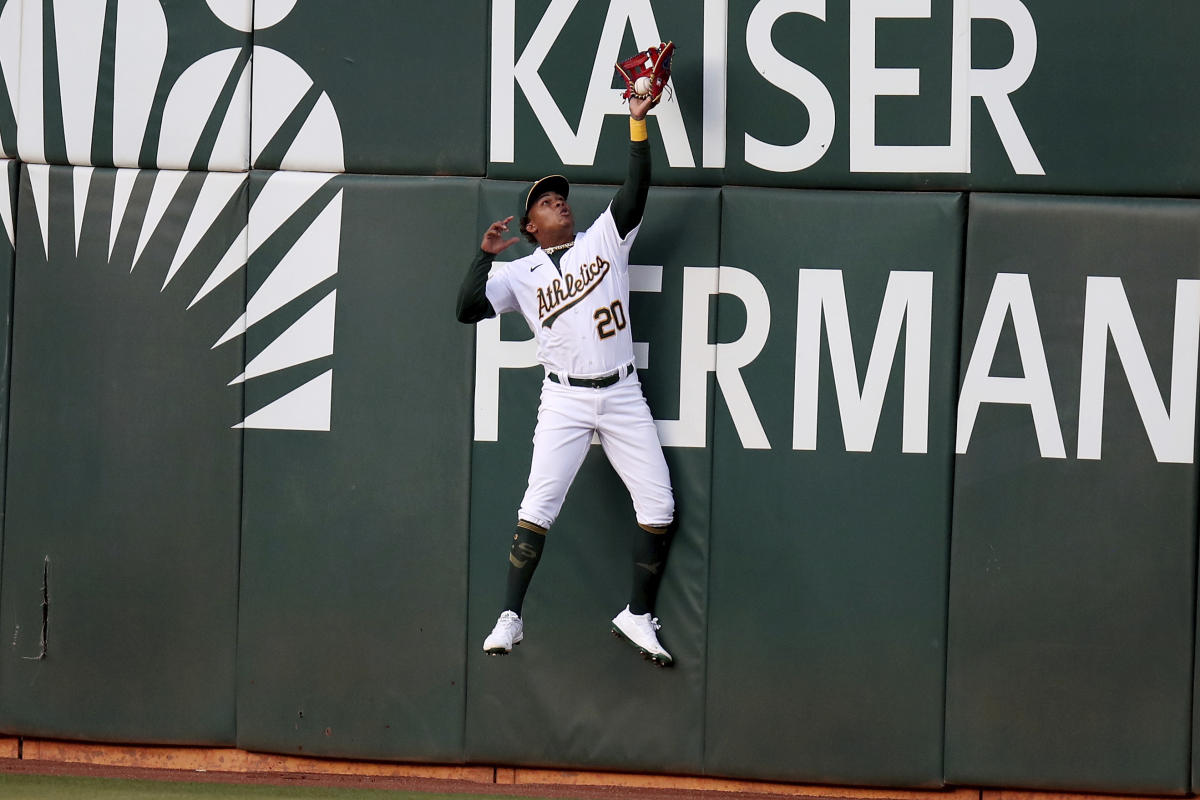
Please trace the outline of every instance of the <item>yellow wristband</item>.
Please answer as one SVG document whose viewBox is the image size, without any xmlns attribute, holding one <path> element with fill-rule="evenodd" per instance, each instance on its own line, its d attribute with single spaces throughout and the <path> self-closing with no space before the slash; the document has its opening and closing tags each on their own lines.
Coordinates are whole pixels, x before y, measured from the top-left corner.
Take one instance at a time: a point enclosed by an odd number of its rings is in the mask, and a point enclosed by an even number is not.
<svg viewBox="0 0 1200 800">
<path fill-rule="evenodd" d="M 629 123 L 630 127 L 630 135 L 631 141 L 646 141 L 648 137 L 646 121 L 645 119 L 638 120 L 630 117 Z"/>
</svg>

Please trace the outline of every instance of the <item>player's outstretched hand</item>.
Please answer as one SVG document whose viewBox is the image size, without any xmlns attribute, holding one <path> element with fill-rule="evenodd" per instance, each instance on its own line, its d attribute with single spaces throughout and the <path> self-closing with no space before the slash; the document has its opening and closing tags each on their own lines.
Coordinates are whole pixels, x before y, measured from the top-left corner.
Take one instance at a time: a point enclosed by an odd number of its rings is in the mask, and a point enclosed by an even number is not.
<svg viewBox="0 0 1200 800">
<path fill-rule="evenodd" d="M 517 242 L 519 237 L 504 239 L 503 234 L 508 231 L 508 224 L 514 217 L 510 215 L 506 218 L 492 223 L 485 233 L 481 243 L 481 248 L 484 252 L 495 255 L 501 252 Z"/>
<path fill-rule="evenodd" d="M 649 96 L 640 99 L 635 96 L 629 98 L 629 110 L 632 117 L 637 120 L 641 120 L 645 118 L 647 114 L 661 99 L 661 94 L 659 99 L 653 99 Z"/>
</svg>

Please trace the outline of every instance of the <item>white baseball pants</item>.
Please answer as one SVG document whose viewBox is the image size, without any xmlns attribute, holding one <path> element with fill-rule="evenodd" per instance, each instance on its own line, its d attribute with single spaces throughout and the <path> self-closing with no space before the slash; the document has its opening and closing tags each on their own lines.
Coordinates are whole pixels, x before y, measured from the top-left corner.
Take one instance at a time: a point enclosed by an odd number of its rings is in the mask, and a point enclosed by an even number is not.
<svg viewBox="0 0 1200 800">
<path fill-rule="evenodd" d="M 518 518 L 549 529 L 557 518 L 569 489 L 586 456 L 595 431 L 610 463 L 621 478 L 630 494 L 638 524 L 666 528 L 674 519 L 674 502 L 669 473 L 653 419 L 635 371 L 613 385 L 602 389 L 565 386 L 546 379 L 543 384 L 528 485 L 518 513 Z"/>
</svg>

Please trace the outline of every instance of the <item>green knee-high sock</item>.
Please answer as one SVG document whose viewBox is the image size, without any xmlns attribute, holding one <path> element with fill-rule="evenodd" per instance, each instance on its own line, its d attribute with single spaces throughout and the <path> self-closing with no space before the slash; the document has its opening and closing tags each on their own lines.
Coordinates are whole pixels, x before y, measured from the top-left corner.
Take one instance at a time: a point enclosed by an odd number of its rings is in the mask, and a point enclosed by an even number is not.
<svg viewBox="0 0 1200 800">
<path fill-rule="evenodd" d="M 657 594 L 665 565 L 671 537 L 669 527 L 660 528 L 640 525 L 635 539 L 633 565 L 633 587 L 629 606 L 632 614 L 653 613 Z"/>
<path fill-rule="evenodd" d="M 545 543 L 547 529 L 521 520 L 518 524 L 510 551 L 504 608 L 521 615 L 523 600 L 541 556 Z"/>
</svg>

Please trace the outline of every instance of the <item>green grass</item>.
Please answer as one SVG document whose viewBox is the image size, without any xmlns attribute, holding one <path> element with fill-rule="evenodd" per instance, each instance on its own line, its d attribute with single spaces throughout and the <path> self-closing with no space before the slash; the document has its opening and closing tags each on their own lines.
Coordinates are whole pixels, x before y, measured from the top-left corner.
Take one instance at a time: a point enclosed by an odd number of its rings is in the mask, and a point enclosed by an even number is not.
<svg viewBox="0 0 1200 800">
<path fill-rule="evenodd" d="M 534 800 L 529 798 L 480 794 L 467 795 L 413 792 L 366 788 L 351 789 L 324 787 L 246 785 L 208 782 L 168 782 L 148 780 L 128 780 L 111 778 L 57 777 L 0 773 L 0 798 L 7 800 L 191 800 L 196 797 L 205 800 L 405 800 L 465 800 Z"/>
</svg>

